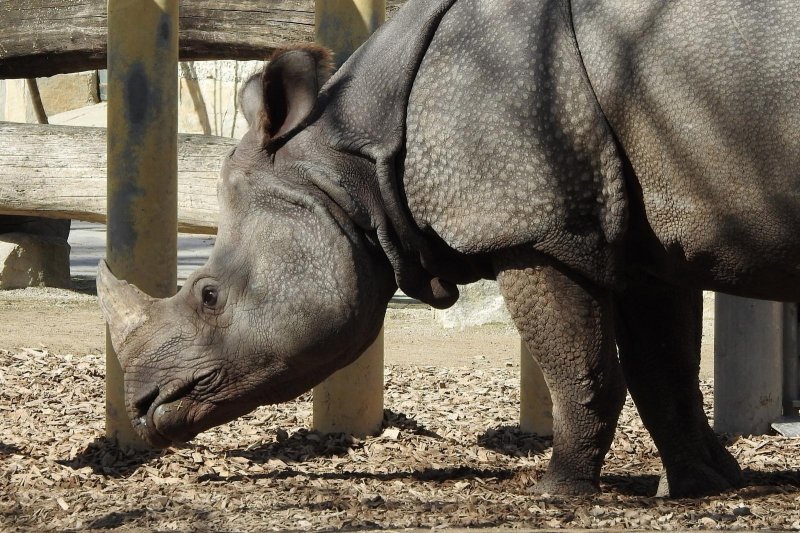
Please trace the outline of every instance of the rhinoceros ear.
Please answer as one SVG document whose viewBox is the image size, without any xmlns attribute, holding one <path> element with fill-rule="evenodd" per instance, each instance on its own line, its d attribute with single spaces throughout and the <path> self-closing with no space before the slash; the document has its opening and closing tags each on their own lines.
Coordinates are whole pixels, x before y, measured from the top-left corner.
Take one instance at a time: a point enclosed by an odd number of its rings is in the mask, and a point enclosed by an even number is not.
<svg viewBox="0 0 800 533">
<path fill-rule="evenodd" d="M 263 73 L 260 72 L 251 76 L 245 83 L 239 93 L 239 104 L 242 112 L 249 126 L 253 126 L 263 120 L 264 114 L 264 102 L 262 80 Z"/>
<path fill-rule="evenodd" d="M 267 148 L 278 145 L 303 126 L 305 121 L 314 109 L 319 91 L 332 74 L 332 55 L 327 49 L 312 45 L 306 45 L 294 48 L 276 50 L 262 75 L 262 93 L 261 108 L 255 110 L 254 117 L 260 110 L 261 125 L 264 135 L 264 143 Z M 253 106 L 247 103 L 248 98 L 243 98 L 243 106 Z M 243 94 L 251 91 L 246 84 Z"/>
</svg>

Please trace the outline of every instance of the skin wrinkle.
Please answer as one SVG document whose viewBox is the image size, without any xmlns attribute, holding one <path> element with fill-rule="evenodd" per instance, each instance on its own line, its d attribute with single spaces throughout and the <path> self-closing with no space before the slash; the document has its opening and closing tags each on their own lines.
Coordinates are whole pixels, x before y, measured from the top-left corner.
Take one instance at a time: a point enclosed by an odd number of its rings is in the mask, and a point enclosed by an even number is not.
<svg viewBox="0 0 800 533">
<path fill-rule="evenodd" d="M 190 396 L 194 398 L 197 403 L 206 401 L 206 397 L 213 398 L 219 396 L 221 391 L 225 388 L 226 374 L 223 366 L 218 366 L 213 372 L 211 380 L 206 384 L 198 384 L 189 392 Z"/>
</svg>

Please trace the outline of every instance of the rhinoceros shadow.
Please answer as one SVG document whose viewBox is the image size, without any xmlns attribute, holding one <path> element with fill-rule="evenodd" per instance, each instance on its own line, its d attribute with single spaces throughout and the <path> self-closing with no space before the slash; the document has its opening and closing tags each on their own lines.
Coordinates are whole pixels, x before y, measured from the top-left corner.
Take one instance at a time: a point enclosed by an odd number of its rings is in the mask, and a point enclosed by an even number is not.
<svg viewBox="0 0 800 533">
<path fill-rule="evenodd" d="M 775 471 L 756 471 L 747 468 L 743 469 L 744 482 L 742 487 L 734 490 L 736 497 L 744 501 L 776 495 L 800 492 L 800 472 L 791 470 Z M 601 478 L 601 487 L 604 492 L 611 492 L 626 496 L 649 497 L 655 495 L 659 482 L 659 475 L 649 474 L 603 474 Z"/>
<path fill-rule="evenodd" d="M 16 454 L 22 454 L 22 449 L 15 445 L 2 442 L 0 442 L 0 459 Z"/>
<path fill-rule="evenodd" d="M 504 455 L 515 457 L 523 457 L 542 454 L 548 449 L 552 447 L 552 437 L 542 437 L 538 435 L 521 430 L 518 426 L 502 426 L 489 429 L 478 437 L 478 444 L 485 448 Z"/>
<path fill-rule="evenodd" d="M 466 465 L 457 465 L 404 470 L 389 473 L 350 471 L 313 473 L 304 468 L 302 472 L 290 465 L 298 465 L 315 458 L 324 457 L 347 456 L 349 450 L 361 449 L 366 442 L 343 433 L 323 434 L 305 429 L 300 429 L 289 435 L 279 436 L 276 441 L 253 447 L 229 451 L 226 455 L 234 457 L 243 457 L 254 463 L 266 463 L 276 460 L 282 461 L 287 466 L 268 473 L 246 476 L 252 479 L 262 478 L 281 479 L 302 475 L 311 479 L 374 479 L 382 481 L 402 480 L 429 481 L 446 481 L 475 478 L 504 480 L 513 478 L 516 470 L 507 468 L 478 468 Z M 441 440 L 445 439 L 407 415 L 389 410 L 385 410 L 381 434 L 388 428 L 395 428 L 406 434 L 410 434 Z M 242 476 L 232 476 L 224 477 L 212 473 L 200 476 L 199 481 L 234 481 Z"/>
<path fill-rule="evenodd" d="M 784 470 L 758 471 L 748 468 L 744 468 L 743 472 L 745 481 L 744 488 L 741 492 L 742 497 L 763 495 L 777 493 L 795 493 L 800 492 L 800 471 L 794 470 Z"/>
<path fill-rule="evenodd" d="M 601 474 L 601 491 L 608 492 L 625 496 L 642 497 L 652 497 L 656 494 L 661 476 L 653 474 Z"/>
<path fill-rule="evenodd" d="M 129 451 L 121 449 L 114 441 L 103 437 L 98 437 L 72 459 L 55 461 L 59 464 L 76 470 L 87 467 L 91 467 L 94 474 L 112 477 L 125 477 L 136 471 L 140 466 L 149 462 L 163 454 L 163 451 Z"/>
<path fill-rule="evenodd" d="M 243 457 L 255 463 L 265 463 L 276 459 L 289 463 L 297 463 L 320 457 L 331 457 L 347 455 L 349 450 L 363 447 L 364 441 L 343 433 L 324 434 L 314 431 L 302 428 L 289 435 L 284 432 L 279 432 L 277 440 L 257 446 L 239 450 L 231 450 L 227 455 Z M 381 433 L 390 428 L 397 428 L 403 432 L 436 439 L 443 438 L 407 415 L 389 410 L 385 410 L 381 429 Z"/>
<path fill-rule="evenodd" d="M 114 529 L 135 521 L 146 515 L 146 509 L 133 509 L 135 510 L 123 511 L 112 511 L 86 524 L 87 529 L 91 530 L 100 529 Z"/>
</svg>

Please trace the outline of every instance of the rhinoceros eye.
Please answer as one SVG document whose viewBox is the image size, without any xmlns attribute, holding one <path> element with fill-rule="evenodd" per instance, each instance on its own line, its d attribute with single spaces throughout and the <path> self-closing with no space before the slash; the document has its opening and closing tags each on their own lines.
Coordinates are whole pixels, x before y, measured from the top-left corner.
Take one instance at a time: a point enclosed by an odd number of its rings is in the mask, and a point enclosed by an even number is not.
<svg viewBox="0 0 800 533">
<path fill-rule="evenodd" d="M 202 289 L 202 300 L 204 307 L 210 308 L 214 308 L 216 306 L 218 298 L 218 289 L 213 286 L 207 286 Z"/>
</svg>

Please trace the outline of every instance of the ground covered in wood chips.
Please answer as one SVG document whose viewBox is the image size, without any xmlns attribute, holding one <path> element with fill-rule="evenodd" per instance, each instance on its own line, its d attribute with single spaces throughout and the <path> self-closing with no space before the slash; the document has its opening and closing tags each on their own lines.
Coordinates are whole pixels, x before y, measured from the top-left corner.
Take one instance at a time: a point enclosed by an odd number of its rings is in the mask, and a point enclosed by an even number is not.
<svg viewBox="0 0 800 533">
<path fill-rule="evenodd" d="M 800 529 L 800 442 L 780 437 L 731 438 L 730 448 L 746 471 L 747 487 L 718 497 L 680 500 L 654 499 L 660 465 L 653 445 L 628 401 L 603 474 L 601 496 L 573 498 L 531 494 L 531 487 L 543 472 L 550 455 L 549 442 L 520 432 L 515 427 L 518 409 L 518 369 L 507 365 L 491 368 L 476 365 L 453 368 L 392 364 L 386 371 L 385 428 L 380 436 L 361 440 L 340 436 L 322 436 L 306 429 L 311 415 L 310 395 L 280 406 L 262 407 L 250 415 L 201 435 L 184 447 L 137 455 L 122 453 L 103 439 L 103 355 L 68 355 L 27 349 L 0 351 L 0 530 L 84 530 L 91 529 L 226 530 L 475 527 L 686 529 Z"/>
</svg>

